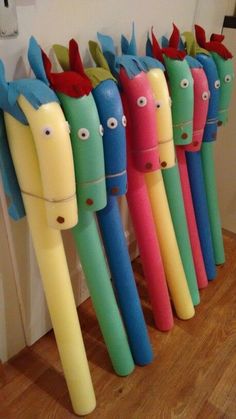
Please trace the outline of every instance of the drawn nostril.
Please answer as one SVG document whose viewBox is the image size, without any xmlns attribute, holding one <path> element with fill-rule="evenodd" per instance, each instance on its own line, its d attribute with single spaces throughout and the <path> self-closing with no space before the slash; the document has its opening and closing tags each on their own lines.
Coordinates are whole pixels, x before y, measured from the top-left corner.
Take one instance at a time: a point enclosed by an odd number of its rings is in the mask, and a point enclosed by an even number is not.
<svg viewBox="0 0 236 419">
<path fill-rule="evenodd" d="M 111 188 L 111 192 L 114 196 L 115 195 L 119 192 L 119 187 L 113 187 Z"/>
<path fill-rule="evenodd" d="M 57 222 L 61 224 L 64 223 L 65 220 L 64 217 L 60 216 L 57 217 Z"/>
<path fill-rule="evenodd" d="M 147 162 L 145 166 L 146 169 L 151 169 L 152 167 L 152 163 L 151 162 Z"/>
<path fill-rule="evenodd" d="M 217 123 L 218 126 L 220 126 L 224 123 L 223 122 L 219 120 Z"/>
<path fill-rule="evenodd" d="M 162 160 L 161 165 L 163 168 L 167 166 L 167 162 L 163 161 Z"/>
<path fill-rule="evenodd" d="M 194 147 L 198 146 L 198 141 L 194 141 L 193 144 Z"/>
<path fill-rule="evenodd" d="M 86 200 L 86 204 L 90 206 L 92 206 L 94 202 L 91 198 L 89 198 Z"/>
<path fill-rule="evenodd" d="M 181 136 L 182 139 L 187 139 L 188 138 L 188 134 L 184 132 Z"/>
</svg>

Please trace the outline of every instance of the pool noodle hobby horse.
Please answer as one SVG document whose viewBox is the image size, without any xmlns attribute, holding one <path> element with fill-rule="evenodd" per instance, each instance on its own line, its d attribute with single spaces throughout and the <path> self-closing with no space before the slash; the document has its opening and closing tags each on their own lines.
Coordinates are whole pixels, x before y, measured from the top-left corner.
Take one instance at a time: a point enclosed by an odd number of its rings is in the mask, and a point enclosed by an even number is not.
<svg viewBox="0 0 236 419">
<path fill-rule="evenodd" d="M 78 318 L 61 235 L 59 230 L 69 228 L 77 223 L 77 209 L 75 193 L 75 182 L 72 153 L 67 124 L 54 92 L 38 80 L 19 80 L 7 83 L 5 79 L 3 62 L 0 62 L 0 106 L 3 110 L 11 155 L 5 157 L 13 162 L 20 187 L 13 186 L 11 194 L 12 204 L 18 206 L 20 188 L 43 283 L 44 290 L 52 322 L 62 364 L 74 411 L 78 414 L 87 414 L 95 408 L 96 403 Z M 11 178 L 13 165 L 9 163 L 5 177 Z M 17 211 L 18 217 L 22 212 L 22 205 Z M 5 193 L 9 194 L 9 184 Z"/>
<path fill-rule="evenodd" d="M 209 78 L 211 78 L 210 69 L 213 63 L 209 62 L 213 59 L 217 70 L 220 84 L 219 93 L 219 107 L 217 110 L 218 127 L 226 123 L 228 119 L 228 110 L 233 90 L 234 68 L 233 70 L 232 54 L 222 43 L 224 39 L 224 35 L 212 34 L 209 42 L 206 41 L 205 30 L 198 25 L 195 26 L 196 39 L 199 45 L 210 53 L 208 57 L 204 52 L 196 55 L 196 57 L 202 64 Z M 215 260 L 216 265 L 224 263 L 225 259 L 224 249 L 217 193 L 214 162 L 213 149 L 213 143 L 216 139 L 217 127 L 215 121 L 212 128 L 208 123 L 204 132 L 204 138 L 201 153 L 202 162 L 208 208 Z"/>
<path fill-rule="evenodd" d="M 146 53 L 158 59 L 165 64 L 168 81 L 168 85 L 171 93 L 174 143 L 182 147 L 183 143 L 191 143 L 193 110 L 193 86 L 192 77 L 187 63 L 184 58 L 185 54 L 171 47 L 161 48 L 152 30 L 152 42 L 148 37 L 146 47 Z M 176 164 L 170 168 L 163 169 L 162 172 L 170 209 L 176 236 L 189 287 L 194 304 L 198 304 L 200 300 L 194 263 L 198 266 L 198 260 L 195 253 L 193 261 L 193 257 L 190 238 L 196 237 L 196 228 L 193 235 L 194 225 L 194 212 L 186 214 L 185 207 L 186 195 L 183 196 L 184 189 L 181 186 L 182 178 L 179 173 L 178 165 Z M 202 281 L 202 269 L 198 269 L 198 278 L 200 284 Z M 182 108 L 180 105 L 186 102 L 187 106 Z"/>
<path fill-rule="evenodd" d="M 104 163 L 101 127 L 95 103 L 91 93 L 92 85 L 84 73 L 82 63 L 79 73 L 71 72 L 52 73 L 50 61 L 35 40 L 31 37 L 29 52 L 29 60 L 32 68 L 38 78 L 51 85 L 58 95 L 71 128 L 71 139 L 74 161 L 77 186 L 77 199 L 80 212 L 79 222 L 72 230 L 85 276 L 105 342 L 115 371 L 120 375 L 127 375 L 133 370 L 134 366 L 123 325 L 111 284 L 93 212 L 106 205 L 106 195 L 104 169 Z"/>
<path fill-rule="evenodd" d="M 145 365 L 151 362 L 153 358 L 152 350 L 150 344 L 132 269 L 119 211 L 116 195 L 124 194 L 126 190 L 126 165 L 125 142 L 125 118 L 119 93 L 115 80 L 109 70 L 108 65 L 105 66 L 108 68 L 88 68 L 84 70 L 93 85 L 93 94 L 104 131 L 103 138 L 103 142 L 107 191 L 107 204 L 104 208 L 97 211 L 97 217 L 112 278 L 118 302 L 130 345 L 131 350 L 135 363 L 141 365 Z M 64 54 L 63 61 L 65 65 L 66 57 L 68 62 L 67 69 L 78 72 L 80 59 L 79 55 L 78 46 L 75 40 L 71 40 L 67 57 Z M 66 50 L 57 45 L 57 58 L 59 53 Z"/>
<path fill-rule="evenodd" d="M 201 147 L 203 131 L 206 120 L 209 101 L 209 92 L 207 79 L 204 71 L 201 65 L 198 61 L 185 54 L 185 61 L 187 61 L 193 80 L 193 123 L 192 140 L 189 144 L 185 145 L 186 140 L 190 134 L 188 131 L 181 135 L 182 140 L 182 145 L 176 146 L 176 151 L 178 162 L 186 214 L 193 257 L 197 278 L 199 288 L 205 288 L 208 284 L 207 277 L 197 225 L 192 198 L 185 153 L 188 151 L 194 153 L 200 150 Z M 190 104 L 186 101 L 192 99 L 188 96 L 183 100 L 189 86 L 184 87 L 184 81 L 187 85 L 187 79 L 183 78 L 181 81 L 176 77 L 175 83 L 170 83 L 175 90 L 182 90 L 182 99 L 179 93 L 179 98 L 174 101 L 172 106 L 176 124 L 178 124 L 178 114 L 180 103 L 185 103 L 187 109 Z M 181 40 L 178 28 L 173 23 L 173 31 L 169 41 L 164 37 L 162 37 L 162 42 L 165 42 L 165 47 L 171 48 L 178 53 L 178 50 L 183 51 Z"/>
<path fill-rule="evenodd" d="M 128 175 L 128 183 L 127 200 L 135 229 L 147 282 L 152 275 L 154 281 L 156 257 L 160 259 L 160 255 L 153 217 L 144 176 L 151 175 L 151 172 L 158 173 L 160 167 L 157 144 L 155 103 L 146 73 L 150 69 L 160 67 L 159 63 L 148 57 L 140 58 L 132 55 L 116 56 L 113 41 L 109 36 L 98 34 L 104 54 L 113 73 L 119 80 L 123 104 L 127 118 L 127 125 L 126 129 L 127 139 L 128 163 L 127 171 Z M 184 320 L 195 315 L 176 241 L 171 222 L 172 229 L 166 231 L 166 235 L 171 231 L 172 236 L 170 252 L 165 252 L 165 258 L 171 263 L 165 263 L 168 284 L 177 315 Z M 167 206 L 166 211 L 169 211 Z"/>
</svg>

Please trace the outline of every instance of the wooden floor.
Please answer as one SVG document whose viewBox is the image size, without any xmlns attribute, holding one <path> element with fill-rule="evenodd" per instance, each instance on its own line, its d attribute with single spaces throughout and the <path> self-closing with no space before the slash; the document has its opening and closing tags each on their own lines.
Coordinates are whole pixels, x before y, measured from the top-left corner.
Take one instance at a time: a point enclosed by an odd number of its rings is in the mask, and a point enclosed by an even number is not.
<svg viewBox="0 0 236 419">
<path fill-rule="evenodd" d="M 84 338 L 97 398 L 97 409 L 88 418 L 118 419 L 161 418 L 211 419 L 228 418 L 236 419 L 236 238 L 228 233 L 224 235 L 227 257 L 227 262 L 224 267 L 219 267 L 217 280 L 209 284 L 208 288 L 201 292 L 201 304 L 197 308 L 195 318 L 189 321 L 182 321 L 175 319 L 175 326 L 170 333 L 161 333 L 155 330 L 139 259 L 134 262 L 134 266 L 146 320 L 155 354 L 155 359 L 152 365 L 143 368 L 137 367 L 131 376 L 124 378 L 118 377 L 113 373 L 90 301 L 86 301 L 79 309 Z M 31 347 L 24 350 L 7 364 L 0 367 L 0 419 L 30 419 L 65 419 L 76 418 L 72 411 L 52 331 Z"/>
</svg>

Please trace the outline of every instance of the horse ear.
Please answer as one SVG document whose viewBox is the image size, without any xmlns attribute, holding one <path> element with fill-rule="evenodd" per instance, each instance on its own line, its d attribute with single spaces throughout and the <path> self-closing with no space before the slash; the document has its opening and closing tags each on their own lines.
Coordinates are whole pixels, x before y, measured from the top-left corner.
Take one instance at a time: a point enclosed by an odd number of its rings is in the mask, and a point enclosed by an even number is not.
<svg viewBox="0 0 236 419">
<path fill-rule="evenodd" d="M 128 40 L 127 39 L 124 35 L 121 35 L 121 50 L 123 54 L 128 54 L 129 44 Z"/>
<path fill-rule="evenodd" d="M 71 39 L 69 43 L 69 58 L 70 70 L 79 73 L 81 76 L 86 77 L 86 75 L 84 71 L 84 67 L 82 61 L 79 50 L 79 47 L 77 43 L 74 39 Z"/>
<path fill-rule="evenodd" d="M 199 45 L 204 48 L 206 45 L 206 38 L 205 31 L 201 26 L 197 25 L 195 25 L 195 31 L 196 39 Z"/>
<path fill-rule="evenodd" d="M 152 43 L 152 49 L 154 58 L 155 58 L 162 62 L 163 60 L 162 52 L 161 47 L 160 47 L 156 37 L 153 30 L 153 26 L 151 29 Z"/>
<path fill-rule="evenodd" d="M 223 34 L 215 34 L 213 33 L 210 38 L 210 41 L 215 41 L 221 43 L 222 43 L 225 37 Z"/>
<path fill-rule="evenodd" d="M 196 45 L 193 33 L 191 32 L 187 32 L 187 31 L 182 34 L 184 36 L 185 40 L 185 44 L 186 50 L 188 55 L 192 55 L 195 56 L 196 54 L 196 49 L 195 47 Z"/>
<path fill-rule="evenodd" d="M 101 49 L 98 43 L 94 41 L 90 40 L 89 43 L 89 50 L 93 59 L 98 67 L 101 67 L 106 70 L 110 71 L 109 66 L 106 59 L 103 54 Z"/>
<path fill-rule="evenodd" d="M 153 57 L 153 54 L 151 41 L 149 37 L 149 33 L 147 32 L 146 48 L 146 55 L 152 57 Z"/>
<path fill-rule="evenodd" d="M 178 49 L 180 36 L 179 30 L 175 24 L 173 22 L 173 30 L 169 40 L 169 47 L 171 47 L 177 49 Z"/>
<path fill-rule="evenodd" d="M 69 53 L 68 48 L 61 45 L 55 44 L 54 44 L 52 48 L 53 52 L 53 58 L 55 66 L 59 71 L 58 72 L 63 70 L 64 71 L 68 71 L 70 70 L 69 57 Z"/>
<path fill-rule="evenodd" d="M 30 39 L 29 43 L 28 54 L 28 60 L 33 71 L 37 79 L 42 80 L 45 84 L 49 85 L 48 77 L 47 76 L 45 70 L 42 51 L 41 48 L 34 37 L 32 36 Z"/>
</svg>

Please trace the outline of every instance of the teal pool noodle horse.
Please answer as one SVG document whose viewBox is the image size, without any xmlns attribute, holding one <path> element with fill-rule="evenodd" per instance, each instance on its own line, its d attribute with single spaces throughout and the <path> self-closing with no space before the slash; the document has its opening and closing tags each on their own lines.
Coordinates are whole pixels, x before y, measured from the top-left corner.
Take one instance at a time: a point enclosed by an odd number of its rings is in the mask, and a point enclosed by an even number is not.
<svg viewBox="0 0 236 419">
<path fill-rule="evenodd" d="M 104 171 L 104 162 L 102 140 L 102 129 L 94 100 L 92 94 L 92 84 L 83 71 L 82 61 L 79 62 L 80 73 L 69 71 L 58 73 L 51 73 L 51 64 L 47 56 L 40 48 L 35 40 L 31 37 L 29 52 L 29 59 L 31 66 L 38 78 L 51 85 L 55 90 L 60 100 L 71 129 L 71 138 L 77 186 L 76 190 L 79 210 L 79 222 L 72 230 L 81 263 L 101 330 L 115 371 L 119 375 L 127 375 L 133 371 L 134 367 L 133 359 L 130 351 L 125 331 L 113 291 L 94 215 L 95 211 L 102 208 L 106 205 L 106 191 Z"/>
<path fill-rule="evenodd" d="M 142 310 L 136 286 L 133 272 L 117 200 L 117 196 L 125 195 L 127 187 L 126 160 L 126 142 L 125 131 L 126 121 L 118 88 L 100 49 L 96 43 L 90 42 L 90 50 L 95 60 L 99 67 L 93 68 L 89 68 L 85 70 L 93 85 L 93 94 L 97 107 L 100 120 L 104 130 L 103 137 L 103 144 L 105 163 L 106 184 L 107 192 L 107 205 L 96 213 L 110 270 L 120 310 L 126 330 L 131 350 L 135 363 L 139 365 L 146 365 L 152 361 L 153 355 Z M 77 63 L 78 57 L 78 47 L 75 41 L 71 41 L 69 54 L 71 64 L 70 69 L 74 71 L 78 71 Z"/>
<path fill-rule="evenodd" d="M 220 216 L 218 201 L 214 162 L 214 153 L 213 146 L 217 133 L 217 125 L 220 126 L 228 121 L 228 111 L 233 89 L 234 72 L 232 59 L 232 55 L 228 49 L 223 45 L 224 35 L 212 35 L 209 42 L 207 42 L 205 32 L 199 25 L 195 25 L 196 38 L 200 48 L 196 42 L 192 42 L 192 53 L 195 53 L 196 57 L 202 64 L 206 73 L 211 92 L 208 122 L 205 129 L 202 149 L 201 154 L 208 207 L 215 260 L 216 265 L 225 263 L 225 257 Z"/>
</svg>

